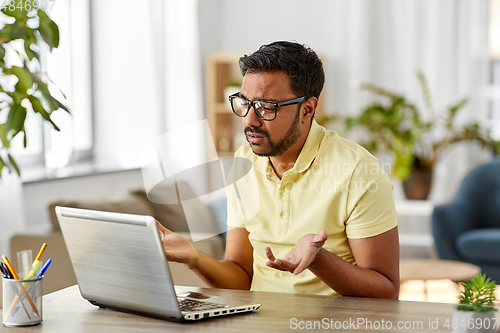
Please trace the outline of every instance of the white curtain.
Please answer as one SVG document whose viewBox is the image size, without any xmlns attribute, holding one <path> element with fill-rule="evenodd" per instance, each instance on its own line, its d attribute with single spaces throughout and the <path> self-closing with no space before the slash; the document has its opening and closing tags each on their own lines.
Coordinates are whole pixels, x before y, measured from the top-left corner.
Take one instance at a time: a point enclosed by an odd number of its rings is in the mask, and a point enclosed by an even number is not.
<svg viewBox="0 0 500 333">
<path fill-rule="evenodd" d="M 371 82 L 403 94 L 412 101 L 416 102 L 424 116 L 428 116 L 423 100 L 421 89 L 415 74 L 417 70 L 421 70 L 427 78 L 434 106 L 438 114 L 463 97 L 468 98 L 468 103 L 458 116 L 457 122 L 462 124 L 475 120 L 486 124 L 489 108 L 488 92 L 489 76 L 488 38 L 489 7 L 491 3 L 487 0 L 404 0 L 379 0 L 375 1 L 360 0 L 349 2 L 341 1 L 336 3 L 347 13 L 342 20 L 346 27 L 343 31 L 344 53 L 338 64 L 340 79 L 350 83 L 347 94 L 333 90 L 334 101 L 338 101 L 338 110 L 356 113 L 373 97 L 368 93 L 361 93 L 355 88 L 359 82 Z M 445 151 L 435 170 L 433 186 L 430 198 L 437 202 L 448 201 L 456 192 L 464 176 L 472 168 L 488 159 L 488 153 L 477 153 L 477 147 L 461 145 Z"/>
<path fill-rule="evenodd" d="M 205 118 L 203 104 L 203 88 L 202 63 L 200 51 L 198 5 L 198 0 L 150 0 L 153 31 L 153 49 L 155 65 L 157 69 L 155 77 L 157 89 L 158 104 L 163 108 L 164 119 L 158 119 L 164 122 L 164 132 L 174 131 L 185 126 L 186 128 Z M 206 132 L 189 131 L 189 142 L 175 141 L 168 141 L 173 146 L 165 148 L 162 154 L 167 154 L 171 163 L 181 168 L 199 164 L 200 156 L 203 160 L 206 155 Z M 191 185 L 200 193 L 206 193 L 206 182 L 203 178 Z"/>
</svg>

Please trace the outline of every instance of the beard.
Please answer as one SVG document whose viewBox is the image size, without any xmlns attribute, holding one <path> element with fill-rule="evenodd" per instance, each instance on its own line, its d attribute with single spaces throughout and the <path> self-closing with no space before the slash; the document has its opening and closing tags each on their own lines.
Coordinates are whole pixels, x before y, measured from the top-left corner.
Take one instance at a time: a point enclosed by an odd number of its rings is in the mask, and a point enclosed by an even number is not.
<svg viewBox="0 0 500 333">
<path fill-rule="evenodd" d="M 300 113 L 300 105 L 297 111 L 296 116 L 293 122 L 288 130 L 285 134 L 283 138 L 277 142 L 274 142 L 269 139 L 269 135 L 267 131 L 259 129 L 248 127 L 244 128 L 245 137 L 249 144 L 252 150 L 256 155 L 265 157 L 280 156 L 285 152 L 295 143 L 296 143 L 301 134 L 299 129 Z M 261 152 L 256 152 L 253 147 L 248 138 L 247 133 L 253 133 L 258 134 L 262 136 L 266 139 L 268 143 L 268 147 L 267 151 Z"/>
</svg>

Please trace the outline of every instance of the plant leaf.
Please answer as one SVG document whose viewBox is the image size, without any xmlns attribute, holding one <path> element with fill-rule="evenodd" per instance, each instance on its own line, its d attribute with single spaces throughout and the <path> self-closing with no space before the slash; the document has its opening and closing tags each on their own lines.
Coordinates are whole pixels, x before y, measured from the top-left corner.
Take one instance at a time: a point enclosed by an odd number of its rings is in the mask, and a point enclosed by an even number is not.
<svg viewBox="0 0 500 333">
<path fill-rule="evenodd" d="M 427 81 L 422 71 L 418 70 L 417 73 L 417 77 L 419 81 L 421 86 L 425 104 L 426 104 L 427 109 L 428 108 L 432 115 L 433 120 L 435 116 L 435 112 L 432 103 L 432 99 L 430 95 L 430 92 Z"/>
<path fill-rule="evenodd" d="M 39 113 L 41 114 L 43 118 L 52 124 L 55 130 L 60 131 L 60 130 L 56 124 L 54 123 L 50 117 L 49 113 L 45 110 L 41 103 L 36 97 L 31 95 L 28 98 L 33 108 L 34 112 Z"/>
<path fill-rule="evenodd" d="M 5 134 L 8 141 L 10 141 L 21 131 L 24 126 L 25 118 L 26 120 L 27 111 L 24 107 L 19 104 L 14 104 L 11 108 L 9 112 L 6 124 L 5 130 Z"/>
<path fill-rule="evenodd" d="M 8 16 L 13 17 L 17 20 L 22 21 L 27 19 L 27 12 L 23 11 L 16 7 L 17 3 L 16 1 L 14 4 L 14 10 L 10 10 L 9 5 L 8 5 L 1 10 L 2 13 Z"/>
<path fill-rule="evenodd" d="M 468 101 L 466 97 L 455 104 L 449 107 L 449 115 L 446 126 L 447 126 L 448 129 L 451 129 L 453 127 L 453 123 L 456 116 L 456 115 L 461 108 L 468 102 Z"/>
<path fill-rule="evenodd" d="M 33 32 L 30 28 L 31 35 L 27 38 L 24 41 L 24 49 L 30 61 L 34 60 L 32 59 L 34 58 L 39 59 L 39 58 L 38 54 L 31 49 L 31 45 L 34 44 L 36 44 L 36 38 Z"/>
<path fill-rule="evenodd" d="M 14 168 L 19 176 L 21 175 L 20 170 L 18 166 L 13 157 L 9 154 L 8 155 L 9 161 L 10 163 Z"/>
<path fill-rule="evenodd" d="M 10 148 L 10 140 L 7 140 L 5 133 L 5 122 L 4 124 L 0 124 L 0 138 L 2 143 L 5 148 Z"/>
<path fill-rule="evenodd" d="M 467 280 L 461 283 L 464 289 L 460 297 L 459 301 L 460 305 L 456 308 L 465 311 L 487 312 L 496 310 L 492 306 L 495 299 L 494 291 L 496 283 L 489 278 L 484 274 L 477 274 L 472 276 Z"/>
<path fill-rule="evenodd" d="M 6 165 L 2 158 L 0 156 L 0 178 L 1 178 L 3 166 L 4 168 Z"/>
<path fill-rule="evenodd" d="M 4 65 L 4 60 L 6 52 L 4 47 L 2 46 L 4 45 L 0 45 L 0 64 Z M 0 35 L 0 39 L 2 39 L 1 37 Z"/>
<path fill-rule="evenodd" d="M 69 109 L 51 95 L 49 90 L 47 84 L 39 79 L 40 78 L 35 78 L 35 82 L 37 85 L 45 100 L 48 104 L 50 109 L 50 111 L 55 111 L 61 108 L 62 109 L 69 113 L 70 113 Z"/>
<path fill-rule="evenodd" d="M 18 82 L 15 87 L 17 91 L 21 91 L 25 93 L 33 86 L 33 81 L 29 72 L 26 68 L 22 68 L 17 66 L 14 66 L 6 72 L 9 74 L 13 74 L 18 78 Z"/>
<path fill-rule="evenodd" d="M 12 24 L 7 24 L 1 29 L 0 30 L 0 39 L 5 43 L 6 43 L 10 42 L 11 38 Z"/>
<path fill-rule="evenodd" d="M 39 9 L 38 14 L 40 21 L 39 29 L 38 29 L 44 40 L 47 44 L 51 50 L 58 47 L 59 43 L 59 31 L 58 27 L 55 22 L 51 20 L 43 10 Z"/>
<path fill-rule="evenodd" d="M 27 148 L 27 134 L 25 126 L 24 125 L 22 129 L 23 135 L 23 147 L 26 148 Z"/>
</svg>

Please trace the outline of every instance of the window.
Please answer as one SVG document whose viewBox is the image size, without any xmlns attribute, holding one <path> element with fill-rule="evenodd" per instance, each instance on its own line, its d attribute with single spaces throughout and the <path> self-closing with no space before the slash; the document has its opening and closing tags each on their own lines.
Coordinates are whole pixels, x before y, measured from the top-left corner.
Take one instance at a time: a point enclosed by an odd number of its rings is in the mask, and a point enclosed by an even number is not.
<svg viewBox="0 0 500 333">
<path fill-rule="evenodd" d="M 56 132 L 50 124 L 42 122 L 40 115 L 29 112 L 26 125 L 28 134 L 28 146 L 24 150 L 22 134 L 12 144 L 12 151 L 22 168 L 32 165 L 44 165 L 51 169 L 62 167 L 72 162 L 78 162 L 91 157 L 91 151 L 93 143 L 92 136 L 91 47 L 91 37 L 89 7 L 89 1 L 76 0 L 56 1 L 50 10 L 46 10 L 47 14 L 55 21 L 59 28 L 60 36 L 59 47 L 50 53 L 45 45 L 42 51 L 42 71 L 46 72 L 51 81 L 49 85 L 52 95 L 70 108 L 71 116 L 61 109 L 53 113 L 52 118 L 62 131 Z"/>
<path fill-rule="evenodd" d="M 491 94 L 490 115 L 490 119 L 492 126 L 492 135 L 495 140 L 500 140 L 500 0 L 491 0 L 490 32 L 490 43 L 491 65 Z"/>
</svg>

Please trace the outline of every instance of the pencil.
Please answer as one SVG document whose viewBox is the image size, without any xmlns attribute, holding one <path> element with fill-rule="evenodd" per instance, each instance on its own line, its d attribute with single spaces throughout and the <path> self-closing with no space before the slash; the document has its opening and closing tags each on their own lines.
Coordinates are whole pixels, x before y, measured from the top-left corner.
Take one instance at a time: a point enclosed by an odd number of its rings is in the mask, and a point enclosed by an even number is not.
<svg viewBox="0 0 500 333">
<path fill-rule="evenodd" d="M 19 285 L 19 288 L 23 293 L 33 309 L 34 313 L 35 312 L 39 317 L 40 315 L 36 307 L 31 298 L 24 287 L 21 282 Z M 19 278 L 13 267 L 8 259 L 4 254 L 2 257 L 7 266 L 11 272 L 14 278 L 14 279 L 19 280 Z"/>
<path fill-rule="evenodd" d="M 47 246 L 46 242 L 45 244 L 44 242 L 39 252 L 34 261 L 34 262 L 38 260 L 40 260 L 41 257 Z"/>
</svg>

